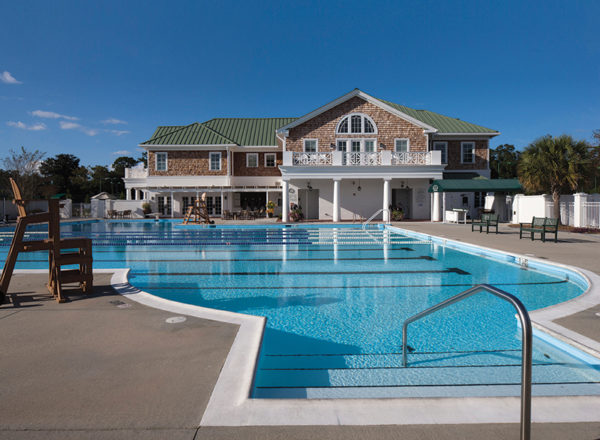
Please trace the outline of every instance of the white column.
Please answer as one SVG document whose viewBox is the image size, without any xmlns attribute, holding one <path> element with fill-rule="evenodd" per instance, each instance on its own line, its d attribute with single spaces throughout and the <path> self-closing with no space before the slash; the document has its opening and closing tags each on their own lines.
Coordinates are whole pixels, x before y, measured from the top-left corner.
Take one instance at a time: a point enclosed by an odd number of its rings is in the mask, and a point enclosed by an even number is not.
<svg viewBox="0 0 600 440">
<path fill-rule="evenodd" d="M 587 227 L 588 225 L 587 217 L 584 213 L 584 205 L 587 201 L 587 193 L 574 193 L 574 212 L 573 227 Z M 561 219 L 561 222 L 565 222 L 565 219 Z"/>
<path fill-rule="evenodd" d="M 288 222 L 289 202 L 289 193 L 288 195 L 289 187 L 289 183 L 287 180 L 283 180 L 282 183 L 282 220 L 283 224 Z"/>
<path fill-rule="evenodd" d="M 333 182 L 333 222 L 339 222 L 340 220 L 340 202 L 339 204 L 340 196 L 340 180 L 338 179 L 334 179 Z"/>
<path fill-rule="evenodd" d="M 131 190 L 130 188 L 126 188 L 125 194 L 126 196 L 126 200 L 131 200 Z"/>
<path fill-rule="evenodd" d="M 171 218 L 174 218 L 174 194 L 172 190 L 170 194 L 171 210 Z"/>
<path fill-rule="evenodd" d="M 441 220 L 440 211 L 441 206 L 440 205 L 440 192 L 436 191 L 434 192 L 433 193 L 433 205 L 431 219 L 434 222 L 438 222 Z"/>
<path fill-rule="evenodd" d="M 446 223 L 446 194 L 444 191 L 442 194 L 442 222 Z"/>
<path fill-rule="evenodd" d="M 383 221 L 385 222 L 389 222 L 390 220 L 390 214 L 389 210 L 390 200 L 390 179 L 384 179 L 383 184 Z"/>
</svg>

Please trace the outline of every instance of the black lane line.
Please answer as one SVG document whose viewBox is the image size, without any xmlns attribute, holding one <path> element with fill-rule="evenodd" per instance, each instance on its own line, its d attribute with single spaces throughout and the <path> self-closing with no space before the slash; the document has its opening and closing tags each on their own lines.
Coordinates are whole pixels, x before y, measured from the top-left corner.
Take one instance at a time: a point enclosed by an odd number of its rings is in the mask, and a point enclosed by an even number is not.
<svg viewBox="0 0 600 440">
<path fill-rule="evenodd" d="M 363 271 L 341 272 L 319 272 L 315 271 L 291 272 L 281 272 L 277 271 L 273 272 L 222 272 L 218 273 L 208 272 L 192 272 L 186 273 L 176 272 L 172 273 L 164 272 L 149 272 L 145 273 L 141 272 L 130 272 L 134 275 L 153 276 L 246 276 L 289 275 L 335 275 L 344 274 L 348 275 L 363 274 L 367 275 L 376 274 L 420 274 L 443 273 L 456 273 L 460 275 L 469 275 L 469 273 L 460 269 L 452 268 L 443 270 L 425 270 L 403 271 Z"/>
<path fill-rule="evenodd" d="M 436 261 L 435 258 L 428 256 L 417 256 L 413 257 L 390 257 L 386 258 L 378 257 L 346 258 L 269 258 L 229 259 L 145 259 L 127 259 L 126 262 L 204 262 L 252 262 L 265 262 L 272 261 L 276 262 L 299 261 L 368 261 L 405 260 L 417 260 Z M 116 259 L 96 259 L 95 262 L 124 262 L 124 260 Z M 41 259 L 39 260 L 18 260 L 21 262 L 47 262 L 47 259 Z"/>
<path fill-rule="evenodd" d="M 420 284 L 404 285 L 400 284 L 396 285 L 355 286 L 342 285 L 338 286 L 273 286 L 269 287 L 261 286 L 233 286 L 229 287 L 225 286 L 207 287 L 201 286 L 193 287 L 189 287 L 162 285 L 158 286 L 146 285 L 141 286 L 146 289 L 161 290 L 285 290 L 324 289 L 342 289 L 349 288 L 368 289 L 391 288 L 418 288 L 441 287 L 473 287 L 473 284 L 463 283 L 457 283 L 455 284 Z M 536 282 L 508 283 L 493 283 L 497 286 L 535 285 L 559 284 L 568 282 L 568 280 L 558 280 L 560 281 Z"/>
<path fill-rule="evenodd" d="M 260 368 L 261 371 L 322 371 L 345 370 L 395 370 L 418 369 L 439 369 L 462 368 L 473 368 L 496 367 L 521 367 L 520 363 L 516 364 L 496 364 L 474 365 L 437 365 L 421 366 L 411 365 L 406 367 L 398 366 L 385 366 L 363 367 L 352 367 L 312 368 Z M 534 361 L 533 366 L 560 366 L 571 365 L 567 363 L 535 363 Z M 420 361 L 412 361 L 416 363 Z"/>
<path fill-rule="evenodd" d="M 463 387 L 486 386 L 519 386 L 522 384 L 520 383 L 492 383 L 470 384 L 413 384 L 399 385 L 395 384 L 389 385 L 331 385 L 327 386 L 319 385 L 313 386 L 309 385 L 303 386 L 256 386 L 257 389 L 295 389 L 316 388 L 320 389 L 343 388 L 400 388 L 423 387 Z M 594 384 L 600 384 L 600 381 L 579 381 L 577 382 L 532 382 L 532 385 L 555 385 Z"/>
<path fill-rule="evenodd" d="M 214 252 L 221 253 L 256 252 L 260 251 L 267 252 L 284 252 L 284 249 L 274 249 L 271 247 L 263 249 L 258 248 L 250 249 L 234 249 L 230 250 L 224 249 L 206 249 L 190 251 L 183 251 L 186 252 Z M 369 248 L 338 249 L 337 252 L 375 251 L 381 252 L 382 251 L 380 243 L 374 243 L 373 246 L 378 246 Z M 140 252 L 147 253 L 149 250 L 140 250 L 119 249 L 115 250 L 94 250 L 94 253 L 138 253 Z M 323 249 L 304 249 L 299 249 L 287 250 L 287 252 L 308 252 L 312 253 L 317 252 L 334 252 L 333 248 Z M 399 248 L 389 248 L 390 252 L 402 250 L 405 251 L 414 251 L 414 249 L 406 247 Z M 183 253 L 179 250 L 160 250 L 161 253 Z"/>
<path fill-rule="evenodd" d="M 402 352 L 392 352 L 388 353 L 356 353 L 338 354 L 334 353 L 328 354 L 312 354 L 314 353 L 306 354 L 264 354 L 265 356 L 280 357 L 300 357 L 307 356 L 305 357 L 322 356 L 367 356 L 402 355 Z M 476 350 L 458 351 L 446 351 L 424 352 L 418 352 L 416 351 L 410 353 L 413 355 L 425 355 L 448 354 L 452 354 L 497 353 L 512 352 L 521 351 L 520 347 L 519 349 Z"/>
</svg>

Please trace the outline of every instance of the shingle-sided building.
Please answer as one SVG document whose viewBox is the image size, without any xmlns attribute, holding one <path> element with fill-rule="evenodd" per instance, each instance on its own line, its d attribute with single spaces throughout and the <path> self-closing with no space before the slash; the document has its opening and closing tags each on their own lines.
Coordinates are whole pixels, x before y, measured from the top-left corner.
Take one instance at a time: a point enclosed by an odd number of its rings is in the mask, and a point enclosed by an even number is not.
<svg viewBox="0 0 600 440">
<path fill-rule="evenodd" d="M 305 218 L 337 221 L 368 217 L 379 209 L 402 208 L 406 218 L 425 219 L 436 216 L 441 207 L 433 204 L 428 188 L 433 180 L 456 177 L 477 176 L 489 177 L 489 139 L 500 133 L 485 127 L 425 110 L 416 110 L 379 99 L 357 89 L 299 118 L 219 118 L 183 126 L 159 126 L 150 139 L 140 144 L 148 153 L 148 169 L 127 169 L 125 179 L 128 199 L 148 199 L 155 204 L 155 209 L 165 215 L 181 216 L 195 197 L 206 191 L 209 210 L 217 217 L 227 210 L 258 209 L 273 201 L 286 222 L 291 203 L 302 207 Z M 470 205 L 483 204 L 483 194 L 474 193 Z M 380 217 L 387 219 L 388 211 L 384 210 Z"/>
</svg>

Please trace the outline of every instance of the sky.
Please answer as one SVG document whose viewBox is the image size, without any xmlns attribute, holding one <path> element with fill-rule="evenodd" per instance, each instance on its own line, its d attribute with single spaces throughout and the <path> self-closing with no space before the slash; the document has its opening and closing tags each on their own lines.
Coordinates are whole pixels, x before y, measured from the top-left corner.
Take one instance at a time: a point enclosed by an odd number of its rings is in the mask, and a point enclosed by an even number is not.
<svg viewBox="0 0 600 440">
<path fill-rule="evenodd" d="M 600 1 L 318 1 L 60 1 L 22 1 L 0 2 L 0 160 L 21 146 L 45 152 L 48 158 L 64 152 L 79 157 L 83 165 L 109 165 L 120 155 L 140 156 L 138 144 L 150 138 L 157 125 L 184 125 L 217 117 L 291 117 L 303 115 L 358 87 L 373 96 L 414 108 L 438 112 L 501 131 L 489 145 L 512 144 L 521 149 L 540 136 L 568 134 L 591 141 L 592 131 L 600 128 L 600 38 L 597 33 Z"/>
</svg>

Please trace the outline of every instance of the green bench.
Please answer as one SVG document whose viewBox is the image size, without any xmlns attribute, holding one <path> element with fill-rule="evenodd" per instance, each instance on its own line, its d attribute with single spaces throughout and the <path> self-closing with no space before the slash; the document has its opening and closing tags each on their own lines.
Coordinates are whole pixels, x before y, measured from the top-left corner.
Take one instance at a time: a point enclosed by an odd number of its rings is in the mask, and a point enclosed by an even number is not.
<svg viewBox="0 0 600 440">
<path fill-rule="evenodd" d="M 538 217 L 533 217 L 532 221 L 530 226 L 524 226 L 529 224 L 524 223 L 520 223 L 520 240 L 522 237 L 524 232 L 529 232 L 531 235 L 531 240 L 534 240 L 535 233 L 539 233 L 542 241 L 545 242 L 546 240 L 546 234 L 554 234 L 554 242 L 557 242 L 558 228 L 558 218 Z"/>
<path fill-rule="evenodd" d="M 486 233 L 490 233 L 489 232 L 490 227 L 495 227 L 495 233 L 498 234 L 498 214 L 485 213 L 481 215 L 481 219 L 477 220 L 473 220 L 471 224 L 472 226 L 472 230 L 473 232 L 478 225 L 479 229 L 480 234 L 484 226 L 486 229 Z"/>
</svg>

